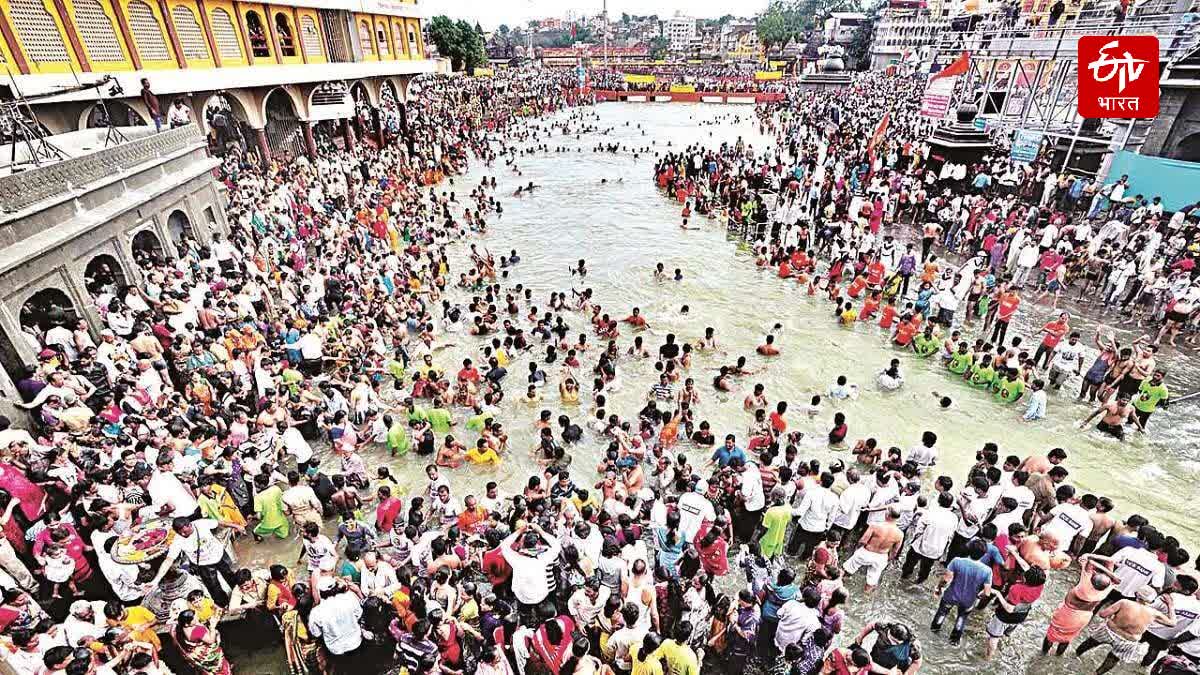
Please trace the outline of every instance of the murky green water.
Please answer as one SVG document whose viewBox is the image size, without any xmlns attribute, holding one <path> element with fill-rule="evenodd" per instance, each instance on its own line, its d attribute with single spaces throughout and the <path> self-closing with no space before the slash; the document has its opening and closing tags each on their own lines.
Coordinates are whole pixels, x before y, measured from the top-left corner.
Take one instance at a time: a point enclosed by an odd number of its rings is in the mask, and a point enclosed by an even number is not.
<svg viewBox="0 0 1200 675">
<path fill-rule="evenodd" d="M 873 323 L 846 330 L 835 325 L 826 300 L 806 297 L 795 285 L 755 268 L 752 256 L 715 221 L 698 220 L 701 231 L 680 231 L 679 206 L 660 195 L 652 181 L 654 153 L 698 143 L 713 147 L 740 137 L 758 149 L 767 147 L 748 108 L 698 104 L 605 104 L 595 108 L 593 125 L 609 132 L 542 138 L 552 151 L 518 159 L 519 176 L 505 166 L 477 167 L 450 187 L 463 197 L 485 175 L 497 177 L 505 211 L 502 217 L 490 216 L 488 234 L 477 241 L 499 257 L 515 247 L 523 259 L 507 281 L 532 287 L 539 307 L 545 307 L 550 291 L 584 287 L 568 271 L 577 259 L 586 258 L 591 271 L 585 281 L 606 313 L 621 318 L 637 305 L 650 323 L 644 338 L 652 352 L 667 332 L 693 342 L 711 325 L 727 355 L 697 355 L 690 372 L 702 396 L 695 419 L 709 421 L 718 438 L 731 431 L 743 439 L 750 419 L 740 402 L 756 381 L 765 384 L 768 400 L 802 404 L 843 374 L 863 387 L 862 397 L 825 410 L 811 422 L 791 412 L 790 426 L 806 432 L 802 452 L 826 462 L 837 454 L 822 442 L 836 410 L 847 414 L 850 440 L 874 435 L 883 446 L 912 447 L 926 429 L 939 434 L 940 470 L 961 484 L 977 450 L 987 441 L 998 442 L 1003 455 L 1041 453 L 1056 445 L 1069 449 L 1070 481 L 1083 491 L 1112 497 L 1121 516 L 1137 511 L 1186 542 L 1197 542 L 1198 525 L 1190 516 L 1200 502 L 1196 479 L 1200 464 L 1190 438 L 1199 429 L 1193 408 L 1186 404 L 1154 416 L 1149 435 L 1132 434 L 1124 445 L 1075 426 L 1090 410 L 1074 401 L 1078 381 L 1051 395 L 1047 419 L 1033 425 L 1021 423 L 1019 409 L 1006 407 L 948 377 L 937 362 L 902 356 L 905 389 L 887 394 L 876 391 L 874 377 L 895 355 Z M 839 643 L 846 644 L 866 620 L 907 617 L 917 628 L 927 654 L 923 673 L 960 673 L 982 665 L 984 613 L 973 618 L 961 648 L 926 630 L 934 608 L 931 586 L 919 590 L 898 584 L 898 569 L 887 570 L 882 588 L 871 597 L 861 595 L 862 577 L 851 579 L 849 617 Z M 498 480 L 506 494 L 518 493 L 529 475 L 540 470 L 530 457 L 537 409 L 520 402 L 528 360 L 525 356 L 512 364 L 501 419 L 510 435 L 510 455 L 499 469 L 464 468 L 449 473 L 456 496 L 482 492 L 485 481 Z M 1073 673 L 1093 670 L 1099 657 L 1091 654 L 1085 666 L 1071 656 L 1061 660 L 1034 656 L 1050 614 L 1077 573 L 1069 570 L 1053 579 L 1035 615 L 1002 645 L 995 662 L 982 666 L 992 672 Z M 634 417 L 655 377 L 652 360 L 619 362 L 620 391 L 609 395 L 608 411 Z M 715 369 L 743 354 L 764 372 L 741 379 L 738 391 L 721 395 L 710 386 Z M 294 562 L 298 549 L 294 541 L 244 545 L 239 552 L 244 563 Z M 551 378 L 542 407 L 568 415 L 583 427 L 591 410 L 589 377 L 583 377 L 583 405 L 560 406 L 553 367 L 544 366 Z M 423 458 L 390 459 L 379 453 L 368 461 L 390 465 L 409 495 L 424 489 Z M 594 467 L 606 444 L 590 436 L 574 450 L 572 473 L 578 484 L 596 479 Z M 456 334 L 455 345 L 438 353 L 435 363 L 453 373 L 465 355 L 478 358 L 480 339 Z M 241 672 L 282 673 L 286 668 L 278 652 L 257 651 L 236 657 Z M 1173 370 L 1169 383 L 1178 394 L 1196 389 L 1196 377 L 1177 356 L 1162 359 Z M 754 348 L 774 321 L 786 327 L 777 340 L 783 355 L 768 361 L 754 355 Z M 597 154 L 591 150 L 599 141 L 652 150 L 635 160 L 632 152 Z M 1028 298 L 1022 310 L 1021 328 L 1046 320 L 1050 307 L 1032 307 Z M 683 271 L 682 282 L 654 282 L 651 272 L 657 262 Z M 596 343 L 585 316 L 570 312 L 572 336 L 584 331 Z M 512 190 L 531 181 L 542 187 L 532 195 L 512 199 Z M 933 390 L 955 398 L 949 412 L 938 407 Z M 461 269 L 466 245 L 456 245 L 451 259 Z M 1118 338 L 1127 343 L 1135 336 L 1117 326 Z M 623 325 L 622 354 L 633 337 Z M 596 357 L 592 351 L 582 360 L 588 372 Z M 1089 340 L 1095 324 L 1084 321 L 1085 338 Z"/>
</svg>

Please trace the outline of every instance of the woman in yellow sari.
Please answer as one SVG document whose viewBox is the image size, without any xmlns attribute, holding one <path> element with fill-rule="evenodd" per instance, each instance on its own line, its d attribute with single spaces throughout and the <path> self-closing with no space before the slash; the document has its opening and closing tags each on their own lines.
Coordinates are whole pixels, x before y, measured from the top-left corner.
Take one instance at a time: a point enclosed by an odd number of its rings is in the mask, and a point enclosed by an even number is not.
<svg viewBox="0 0 1200 675">
<path fill-rule="evenodd" d="M 220 524 L 243 530 L 248 523 L 226 488 L 218 483 L 211 476 L 207 476 L 202 479 L 198 501 L 203 517 L 217 520 Z"/>
<path fill-rule="evenodd" d="M 282 614 L 280 621 L 284 644 L 290 675 L 322 675 L 328 671 L 320 639 L 312 636 L 309 632 L 307 626 L 308 617 L 314 604 L 305 584 L 297 584 L 293 589 L 297 602 L 297 607 L 289 609 Z"/>
</svg>

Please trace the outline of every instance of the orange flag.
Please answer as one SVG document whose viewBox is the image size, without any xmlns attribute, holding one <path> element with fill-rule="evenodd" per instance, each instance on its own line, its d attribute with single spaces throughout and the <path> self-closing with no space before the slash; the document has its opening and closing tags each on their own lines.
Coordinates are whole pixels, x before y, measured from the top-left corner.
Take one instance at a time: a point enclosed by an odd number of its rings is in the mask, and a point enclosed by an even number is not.
<svg viewBox="0 0 1200 675">
<path fill-rule="evenodd" d="M 928 81 L 931 82 L 944 77 L 948 77 L 965 74 L 968 71 L 970 58 L 968 51 L 964 51 L 955 61 L 945 68 L 932 75 Z"/>
</svg>

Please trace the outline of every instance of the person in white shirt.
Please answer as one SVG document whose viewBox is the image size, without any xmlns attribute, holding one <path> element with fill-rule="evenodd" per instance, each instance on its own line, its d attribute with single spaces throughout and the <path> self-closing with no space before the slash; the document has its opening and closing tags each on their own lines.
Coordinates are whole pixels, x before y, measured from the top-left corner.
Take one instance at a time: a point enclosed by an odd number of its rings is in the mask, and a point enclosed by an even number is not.
<svg viewBox="0 0 1200 675">
<path fill-rule="evenodd" d="M 909 450 L 908 460 L 915 462 L 921 470 L 922 470 L 937 463 L 938 451 L 936 447 L 937 439 L 937 435 L 931 431 L 925 431 L 922 435 L 922 441 L 920 445 L 915 446 Z"/>
<path fill-rule="evenodd" d="M 322 599 L 311 611 L 308 621 L 308 628 L 311 635 L 322 639 L 334 667 L 333 671 L 338 673 L 353 672 L 356 668 L 353 662 L 355 651 L 362 645 L 362 630 L 359 624 L 362 615 L 361 592 L 355 587 L 327 576 L 320 578 L 317 589 Z"/>
<path fill-rule="evenodd" d="M 231 590 L 237 584 L 232 560 L 225 545 L 214 535 L 217 527 L 233 527 L 211 519 L 200 519 L 192 521 L 185 517 L 176 517 L 172 522 L 172 528 L 176 535 L 167 551 L 167 559 L 172 560 L 181 556 L 188 564 L 189 571 L 203 582 L 214 602 L 221 607 L 229 606 L 229 593 L 221 582 L 222 578 Z M 158 574 L 150 585 L 156 586 L 173 566 L 163 563 Z"/>
<path fill-rule="evenodd" d="M 1061 553 L 1069 550 L 1076 536 L 1086 538 L 1091 531 L 1093 524 L 1089 513 L 1078 504 L 1074 488 L 1069 485 L 1060 485 L 1056 490 L 1057 505 L 1047 513 L 1041 525 L 1040 533 L 1053 535 L 1057 542 L 1056 552 Z"/>
<path fill-rule="evenodd" d="M 939 492 L 937 504 L 924 513 L 919 515 L 910 529 L 912 533 L 912 544 L 906 556 L 902 567 L 901 578 L 908 579 L 915 569 L 919 568 L 916 583 L 923 584 L 930 574 L 933 564 L 945 554 L 953 537 L 958 524 L 958 516 L 951 510 L 954 505 L 954 496 L 949 492 Z"/>
<path fill-rule="evenodd" d="M 174 453 L 164 453 L 156 459 L 157 469 L 149 481 L 148 490 L 151 501 L 158 511 L 172 517 L 193 517 L 199 513 L 199 504 L 191 489 L 182 482 L 174 472 Z"/>
<path fill-rule="evenodd" d="M 793 521 L 794 525 L 787 549 L 788 555 L 799 555 L 801 559 L 807 560 L 816 546 L 823 540 L 840 508 L 840 500 L 831 490 L 835 480 L 831 473 L 825 472 L 820 475 L 820 484 L 806 489 Z"/>
<path fill-rule="evenodd" d="M 543 530 L 535 523 L 528 523 L 505 539 L 501 546 L 502 555 L 512 569 L 512 593 L 522 606 L 535 606 L 544 601 L 556 588 L 555 574 L 560 548 L 560 541 Z"/>
<path fill-rule="evenodd" d="M 1175 586 L 1178 591 L 1170 593 L 1176 619 L 1175 625 L 1170 627 L 1156 623 L 1150 624 L 1142 640 L 1150 646 L 1142 661 L 1144 666 L 1149 666 L 1157 660 L 1160 653 L 1172 644 L 1192 639 L 1200 625 L 1200 598 L 1195 597 L 1200 585 L 1195 577 L 1188 575 L 1181 575 L 1177 578 Z M 1154 610 L 1166 613 L 1168 608 L 1161 597 L 1152 604 Z"/>
<path fill-rule="evenodd" d="M 1138 536 L 1146 541 L 1147 547 L 1126 546 L 1112 555 L 1113 569 L 1118 578 L 1113 590 L 1126 599 L 1134 599 L 1139 589 L 1149 586 L 1158 591 L 1162 590 L 1165 582 L 1166 568 L 1163 562 L 1159 560 L 1156 551 L 1162 548 L 1163 536 L 1155 530 L 1148 533 L 1140 531 Z"/>
<path fill-rule="evenodd" d="M 783 604 L 777 611 L 778 625 L 775 635 L 774 646 L 779 652 L 783 652 L 789 645 L 796 644 L 821 627 L 820 614 L 818 608 L 821 601 L 821 593 L 814 585 L 804 588 L 799 597 L 794 596 Z"/>
<path fill-rule="evenodd" d="M 859 471 L 853 467 L 846 471 L 846 479 L 849 484 L 842 492 L 840 496 L 838 513 L 834 519 L 832 525 L 842 536 L 842 541 L 847 541 L 849 532 L 857 528 L 863 510 L 869 502 L 871 497 L 871 489 L 866 483 L 862 482 Z"/>
<path fill-rule="evenodd" d="M 378 555 L 375 551 L 366 551 L 357 565 L 360 573 L 360 588 L 364 595 L 377 595 L 385 599 L 390 599 L 392 594 L 401 587 L 394 568 L 388 562 L 379 560 Z"/>
<path fill-rule="evenodd" d="M 748 541 L 756 530 L 761 521 L 766 502 L 761 475 L 757 464 L 750 462 L 743 462 L 738 458 L 734 458 L 730 463 L 730 467 L 739 474 L 741 481 L 741 498 L 742 502 L 733 521 L 735 532 L 739 541 Z"/>
<path fill-rule="evenodd" d="M 1073 372 L 1077 375 L 1081 374 L 1084 363 L 1083 355 L 1087 348 L 1080 341 L 1080 332 L 1071 332 L 1067 342 L 1060 342 L 1057 346 L 1050 366 L 1049 383 L 1055 390 L 1060 390 L 1069 373 Z"/>
<path fill-rule="evenodd" d="M 715 510 L 711 502 L 705 495 L 708 487 L 703 481 L 699 481 L 693 486 L 693 490 L 680 496 L 678 503 L 680 518 L 679 533 L 683 540 L 689 542 L 693 541 L 705 522 L 712 523 L 716 517 Z"/>
</svg>

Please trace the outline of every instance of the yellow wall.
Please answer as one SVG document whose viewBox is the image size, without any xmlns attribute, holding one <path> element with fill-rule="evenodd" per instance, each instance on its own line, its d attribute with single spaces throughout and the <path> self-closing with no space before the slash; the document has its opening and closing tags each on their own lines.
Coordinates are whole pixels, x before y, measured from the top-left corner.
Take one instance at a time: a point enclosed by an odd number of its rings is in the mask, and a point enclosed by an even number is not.
<svg viewBox="0 0 1200 675">
<path fill-rule="evenodd" d="M 325 51 L 325 47 L 323 30 L 318 12 L 310 8 L 299 8 L 298 13 L 302 21 L 304 17 L 309 17 L 313 20 L 318 32 L 318 46 L 320 50 L 320 54 L 307 54 L 308 63 L 327 63 L 328 61 Z M 298 37 L 301 35 L 299 26 L 297 26 L 297 33 Z M 304 45 L 301 44 L 301 50 Z"/>
<path fill-rule="evenodd" d="M 369 14 L 354 13 L 354 30 L 359 39 L 360 47 L 362 51 L 364 61 L 379 61 L 379 56 L 376 48 L 374 30 L 374 17 Z M 365 22 L 368 28 L 365 33 L 361 25 Z"/>
<path fill-rule="evenodd" d="M 203 59 L 185 55 L 186 65 L 190 69 L 214 68 L 216 64 L 212 54 L 214 48 L 210 44 L 195 0 L 167 0 L 168 10 L 172 15 L 172 22 L 174 18 L 175 7 L 183 7 L 191 14 L 200 30 L 202 42 L 207 48 L 209 58 Z M 183 25 L 176 25 L 177 35 L 181 30 Z M 181 49 L 183 40 L 180 35 Z"/>
<path fill-rule="evenodd" d="M 424 59 L 423 39 L 421 31 L 420 19 L 406 18 L 407 27 L 414 32 L 416 40 L 415 44 L 409 45 L 409 53 L 413 59 Z"/>
<path fill-rule="evenodd" d="M 262 26 L 266 49 L 270 53 L 262 56 L 255 54 L 254 59 L 254 65 L 268 65 L 276 63 L 275 58 L 276 49 L 272 37 L 273 33 L 268 22 L 272 20 L 266 6 L 254 3 L 244 3 L 238 2 L 236 6 L 241 14 L 242 22 L 247 32 L 246 39 L 249 46 L 249 35 L 250 27 L 246 18 L 247 12 L 254 11 L 259 16 Z"/>
<path fill-rule="evenodd" d="M 204 0 L 206 15 L 211 27 L 214 10 L 220 8 L 229 14 L 241 53 L 240 58 L 235 59 L 225 55 L 221 56 L 222 67 L 234 67 L 248 65 L 247 56 L 248 50 L 247 39 L 239 27 L 238 16 L 238 9 L 231 0 Z M 216 32 L 217 31 L 213 30 L 215 40 Z"/>
<path fill-rule="evenodd" d="M 168 53 L 168 60 L 148 59 L 137 47 L 137 37 L 130 28 L 131 37 L 134 44 L 128 46 L 132 50 L 137 50 L 142 62 L 143 69 L 175 69 L 179 67 L 173 56 L 175 51 L 158 5 L 155 0 L 143 0 L 150 10 L 159 27 L 160 34 Z M 130 22 L 129 0 L 118 0 L 123 14 L 127 22 Z"/>
<path fill-rule="evenodd" d="M 270 12 L 270 20 L 277 46 L 281 36 L 278 31 L 276 20 L 276 14 L 283 14 L 292 35 L 293 56 L 288 56 L 280 49 L 282 64 L 303 64 L 302 48 L 298 26 L 296 26 L 290 7 L 270 5 L 266 7 Z"/>
<path fill-rule="evenodd" d="M 396 58 L 402 60 L 407 60 L 412 58 L 409 52 L 407 33 L 405 22 L 402 18 L 390 17 L 389 22 L 393 39 L 396 44 L 397 53 Z"/>
<path fill-rule="evenodd" d="M 124 56 L 122 60 L 116 61 L 106 61 L 94 60 L 88 51 L 87 47 L 75 16 L 75 8 L 72 0 L 63 0 L 71 18 L 76 24 L 76 34 L 80 36 L 80 40 L 93 71 L 122 71 L 135 70 L 134 64 L 129 56 L 130 50 L 121 32 L 119 23 L 108 0 L 96 0 L 106 16 L 107 16 Z M 56 14 L 52 4 L 48 4 L 48 9 L 52 14 Z M 64 33 L 63 38 L 70 45 L 68 38 Z"/>
<path fill-rule="evenodd" d="M 71 41 L 67 39 L 66 31 L 62 30 L 62 23 L 59 17 L 59 12 L 55 10 L 53 2 L 49 0 L 41 0 L 43 5 L 58 30 L 67 53 L 67 61 L 36 61 L 29 56 L 29 49 L 22 44 L 22 50 L 25 54 L 25 60 L 29 65 L 29 72 L 38 73 L 71 72 L 72 67 L 78 72 L 80 64 L 71 48 Z M 8 6 L 8 0 L 0 0 L 0 10 L 4 10 L 5 15 L 8 19 L 8 25 L 14 26 L 12 18 L 12 12 Z M 13 33 L 17 38 L 17 42 L 20 43 L 20 33 L 13 27 Z"/>
</svg>

